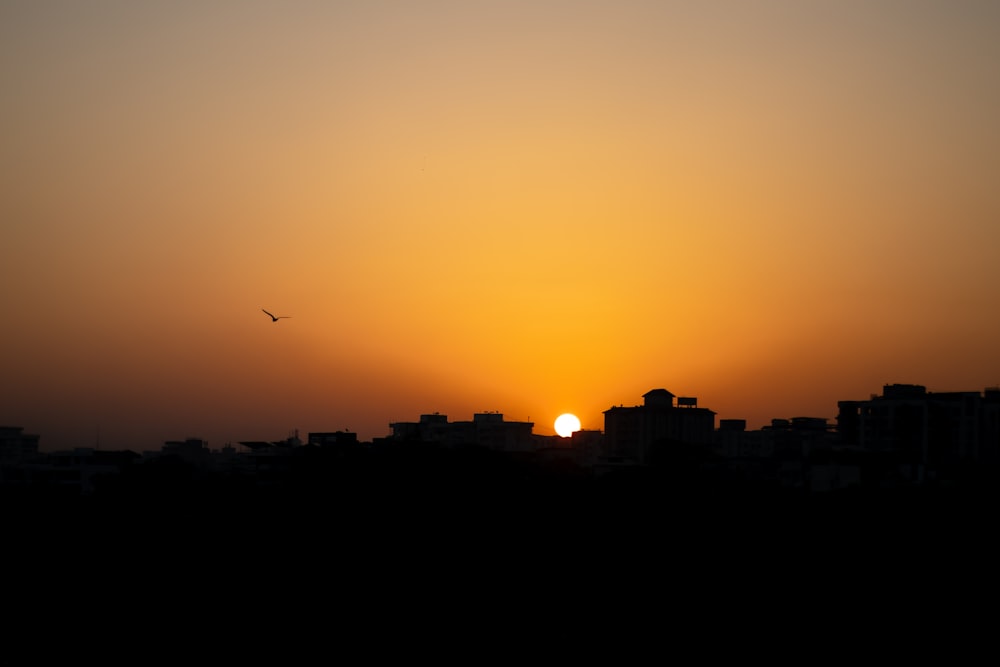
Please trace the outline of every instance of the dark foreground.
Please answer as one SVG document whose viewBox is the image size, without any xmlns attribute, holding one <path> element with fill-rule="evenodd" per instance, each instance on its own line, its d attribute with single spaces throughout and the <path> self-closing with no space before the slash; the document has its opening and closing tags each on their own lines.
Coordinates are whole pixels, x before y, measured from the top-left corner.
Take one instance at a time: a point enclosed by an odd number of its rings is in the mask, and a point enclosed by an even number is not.
<svg viewBox="0 0 1000 667">
<path fill-rule="evenodd" d="M 315 453 L 282 470 L 240 475 L 209 472 L 173 459 L 139 465 L 99 481 L 91 495 L 67 494 L 51 489 L 2 489 L 6 533 L 20 549 L 73 555 L 100 552 L 125 542 L 132 549 L 176 550 L 207 563 L 217 554 L 232 553 L 242 560 L 274 557 L 351 559 L 351 555 L 411 559 L 438 552 L 453 560 L 478 549 L 486 557 L 507 553 L 515 560 L 541 558 L 546 549 L 576 563 L 603 555 L 701 554 L 710 559 L 789 558 L 792 554 L 827 559 L 841 553 L 849 563 L 870 558 L 877 549 L 923 552 L 946 545 L 982 551 L 992 544 L 999 495 L 992 478 L 977 479 L 974 483 L 886 487 L 876 485 L 819 493 L 750 482 L 691 465 L 625 469 L 598 475 L 568 463 L 527 461 L 481 451 L 459 453 L 411 447 L 377 459 L 346 459 Z"/>
</svg>

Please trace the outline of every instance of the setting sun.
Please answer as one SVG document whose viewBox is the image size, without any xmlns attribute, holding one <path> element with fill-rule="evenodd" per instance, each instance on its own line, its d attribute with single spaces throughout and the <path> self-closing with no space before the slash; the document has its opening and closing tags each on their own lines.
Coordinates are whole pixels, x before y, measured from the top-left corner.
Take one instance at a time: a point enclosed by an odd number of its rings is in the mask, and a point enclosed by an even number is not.
<svg viewBox="0 0 1000 667">
<path fill-rule="evenodd" d="M 580 430 L 581 424 L 578 417 L 570 413 L 566 413 L 561 415 L 555 420 L 554 425 L 555 430 L 560 437 L 567 437 L 571 436 L 573 432 Z"/>
</svg>

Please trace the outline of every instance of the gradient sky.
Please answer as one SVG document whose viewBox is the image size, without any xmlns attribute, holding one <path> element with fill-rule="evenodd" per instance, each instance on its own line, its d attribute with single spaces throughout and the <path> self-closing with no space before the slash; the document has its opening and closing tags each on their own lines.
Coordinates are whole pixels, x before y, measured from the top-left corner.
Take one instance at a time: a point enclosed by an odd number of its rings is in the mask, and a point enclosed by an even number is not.
<svg viewBox="0 0 1000 667">
<path fill-rule="evenodd" d="M 894 382 L 925 384 L 931 391 L 977 391 L 1000 383 L 1000 3 L 991 0 L 557 1 L 208 1 L 0 0 L 0 308 L 0 423 L 42 435 L 42 450 L 84 446 L 157 450 L 165 440 L 201 436 L 214 448 L 244 440 L 278 440 L 294 432 L 352 430 L 365 440 L 389 434 L 389 424 L 437 411 L 459 421 L 486 410 L 535 423 L 535 433 L 552 434 L 556 415 L 574 411 L 587 429 L 603 429 L 603 411 L 660 386 L 756 429 L 774 417 L 836 417 L 838 399 L 863 399 Z M 293 318 L 271 323 L 261 308 Z"/>
</svg>

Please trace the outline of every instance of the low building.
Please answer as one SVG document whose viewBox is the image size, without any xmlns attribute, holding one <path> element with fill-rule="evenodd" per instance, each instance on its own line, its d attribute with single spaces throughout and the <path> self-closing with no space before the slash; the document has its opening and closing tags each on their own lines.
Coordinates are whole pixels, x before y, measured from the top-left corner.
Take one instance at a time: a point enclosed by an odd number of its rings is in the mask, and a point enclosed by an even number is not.
<svg viewBox="0 0 1000 667">
<path fill-rule="evenodd" d="M 530 452 L 534 450 L 533 429 L 533 422 L 511 421 L 505 420 L 503 414 L 498 412 L 475 413 L 471 421 L 449 422 L 447 416 L 437 413 L 421 415 L 419 422 L 395 422 L 390 424 L 393 441 L 415 441 L 438 444 L 448 447 L 455 447 L 472 445 L 503 452 Z"/>
<path fill-rule="evenodd" d="M 44 453 L 15 465 L 6 466 L 0 480 L 11 487 L 41 491 L 52 497 L 68 497 L 93 494 L 100 480 L 119 475 L 140 458 L 139 454 L 128 450 L 104 451 L 91 448 L 77 448 L 72 450 Z"/>
</svg>

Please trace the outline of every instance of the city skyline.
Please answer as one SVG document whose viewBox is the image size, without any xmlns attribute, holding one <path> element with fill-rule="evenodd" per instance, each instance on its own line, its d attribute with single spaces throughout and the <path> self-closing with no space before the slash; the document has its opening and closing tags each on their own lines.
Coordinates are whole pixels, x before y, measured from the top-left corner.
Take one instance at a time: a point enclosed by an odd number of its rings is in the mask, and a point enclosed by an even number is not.
<svg viewBox="0 0 1000 667">
<path fill-rule="evenodd" d="M 54 443 L 48 442 L 44 434 L 20 424 L 4 423 L 0 426 L 14 428 L 40 440 L 39 451 L 50 452 L 93 448 L 107 450 L 157 451 L 170 442 L 197 441 L 214 451 L 224 447 L 242 446 L 255 443 L 305 443 L 311 436 L 348 435 L 356 442 L 371 443 L 400 437 L 407 432 L 407 427 L 415 427 L 427 419 L 446 424 L 471 424 L 486 418 L 510 425 L 529 426 L 526 435 L 557 438 L 570 442 L 573 435 L 560 435 L 556 422 L 548 426 L 508 415 L 500 410 L 480 410 L 464 415 L 425 410 L 417 414 L 398 415 L 386 422 L 384 429 L 369 435 L 347 428 L 329 428 L 320 424 L 305 428 L 294 427 L 282 432 L 276 427 L 253 433 L 243 430 L 240 438 L 208 439 L 207 434 L 191 432 L 164 437 L 157 441 L 112 442 L 102 441 L 99 431 L 89 443 L 83 436 L 72 436 Z M 571 413 L 564 413 L 580 420 L 573 430 L 604 435 L 609 413 L 639 409 L 650 402 L 648 396 L 663 395 L 670 397 L 672 404 L 681 410 L 711 414 L 711 431 L 730 430 L 735 422 L 741 424 L 741 430 L 757 431 L 772 428 L 777 424 L 795 421 L 823 422 L 828 430 L 837 431 L 844 406 L 880 397 L 876 390 L 850 397 L 841 397 L 834 406 L 833 417 L 775 412 L 767 419 L 757 423 L 738 415 L 722 415 L 695 396 L 674 394 L 662 387 L 655 387 L 629 401 L 608 405 L 597 419 L 587 419 Z M 929 398 L 971 394 L 984 395 L 1000 391 L 999 386 L 987 386 L 979 389 L 941 390 L 919 384 L 901 383 L 885 383 L 878 389 L 887 394 L 913 388 Z M 222 433 L 219 429 L 210 430 L 212 434 Z"/>
<path fill-rule="evenodd" d="M 902 3 L 894 0 L 661 2 L 657 1 L 367 2 L 0 2 L 0 77 L 5 101 L 0 129 L 0 306 L 9 317 L 0 329 L 0 421 L 43 435 L 43 447 L 126 447 L 197 435 L 216 445 L 311 430 L 351 430 L 364 440 L 384 434 L 391 420 L 433 411 L 456 416 L 496 410 L 550 435 L 557 415 L 573 412 L 587 429 L 600 429 L 602 411 L 662 385 L 695 397 L 718 414 L 758 428 L 777 416 L 835 417 L 837 400 L 866 397 L 887 383 L 915 383 L 943 392 L 1000 386 L 1000 224 L 1000 5 L 969 0 Z"/>
</svg>

